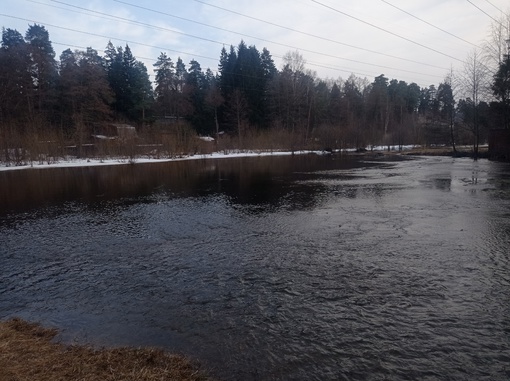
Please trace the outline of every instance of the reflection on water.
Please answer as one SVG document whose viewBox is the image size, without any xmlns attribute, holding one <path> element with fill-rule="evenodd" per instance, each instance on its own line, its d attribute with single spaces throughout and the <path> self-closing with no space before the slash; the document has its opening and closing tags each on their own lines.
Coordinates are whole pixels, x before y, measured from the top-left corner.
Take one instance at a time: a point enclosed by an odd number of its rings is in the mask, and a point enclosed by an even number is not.
<svg viewBox="0 0 510 381">
<path fill-rule="evenodd" d="M 361 166 L 359 162 L 337 157 L 327 159 L 314 155 L 293 156 L 182 161 L 163 163 L 141 164 L 99 167 L 31 169 L 0 172 L 0 213 L 34 208 L 43 205 L 58 205 L 65 201 L 81 201 L 93 204 L 105 200 L 166 194 L 170 196 L 208 196 L 214 194 L 227 194 L 239 203 L 261 204 L 277 202 L 290 190 L 284 184 L 289 177 L 306 179 L 310 172 L 332 168 L 347 168 L 353 166 Z"/>
<path fill-rule="evenodd" d="M 26 171 L 24 175 L 12 172 L 0 182 L 4 213 L 0 219 L 0 318 L 16 315 L 63 328 L 62 340 L 121 345 L 156 345 L 196 356 L 221 379 L 350 380 L 381 379 L 505 380 L 510 378 L 510 259 L 510 169 L 509 165 L 464 159 L 426 158 L 402 161 L 354 161 L 331 157 L 291 157 L 192 162 L 74 170 Z M 31 204 L 24 197 L 34 197 Z"/>
</svg>

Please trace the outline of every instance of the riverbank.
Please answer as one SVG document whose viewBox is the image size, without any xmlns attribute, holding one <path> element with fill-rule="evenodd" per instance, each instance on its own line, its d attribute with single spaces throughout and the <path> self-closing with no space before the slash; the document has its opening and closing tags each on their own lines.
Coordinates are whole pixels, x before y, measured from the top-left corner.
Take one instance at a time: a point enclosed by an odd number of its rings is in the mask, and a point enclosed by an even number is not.
<svg viewBox="0 0 510 381">
<path fill-rule="evenodd" d="M 74 345 L 70 346 L 58 343 L 53 340 L 57 334 L 57 330 L 45 328 L 35 323 L 29 323 L 20 319 L 13 319 L 0 322 L 0 380 L 5 381 L 25 380 L 38 381 L 58 381 L 76 380 L 93 381 L 142 380 L 146 381 L 159 380 L 198 381 L 209 380 L 205 373 L 189 360 L 182 356 L 167 353 L 162 350 L 149 348 L 111 348 L 95 349 L 90 347 Z"/>
<path fill-rule="evenodd" d="M 375 153 L 379 155 L 392 155 L 437 156 L 473 157 L 472 146 L 459 146 L 454 153 L 451 147 L 446 146 L 434 147 L 426 147 L 410 145 L 402 147 L 401 151 L 397 146 L 391 146 L 389 151 L 386 146 L 378 146 L 371 149 L 355 150 L 357 149 L 346 149 L 332 152 L 328 151 L 313 151 L 309 150 L 293 151 L 263 150 L 254 151 L 246 150 L 235 150 L 192 155 L 185 155 L 168 158 L 148 157 L 141 156 L 132 159 L 120 157 L 98 158 L 91 158 L 81 159 L 73 157 L 54 161 L 45 161 L 25 163 L 22 165 L 8 165 L 0 162 L 0 171 L 39 168 L 80 167 L 121 165 L 141 163 L 155 163 L 190 160 L 218 159 L 244 157 L 279 156 L 309 154 L 340 154 L 369 155 Z M 488 158 L 488 146 L 481 146 L 479 153 L 478 158 Z"/>
<path fill-rule="evenodd" d="M 122 157 L 98 158 L 90 158 L 82 159 L 71 157 L 56 161 L 44 162 L 46 161 L 26 163 L 22 165 L 6 165 L 0 162 L 0 171 L 11 170 L 16 170 L 36 168 L 80 167 L 121 165 L 143 163 L 158 163 L 193 160 L 217 159 L 247 157 L 278 156 L 298 155 L 305 154 L 322 154 L 326 152 L 322 151 L 261 151 L 232 150 L 232 151 L 215 152 L 208 154 L 184 155 L 168 158 L 146 157 L 139 157 L 131 159 Z"/>
<path fill-rule="evenodd" d="M 473 146 L 458 146 L 454 152 L 451 146 L 429 147 L 422 147 L 418 146 L 408 150 L 407 150 L 402 153 L 406 155 L 427 156 L 441 156 L 462 157 L 473 158 Z M 479 147 L 478 158 L 488 158 L 488 146 L 484 145 Z"/>
</svg>

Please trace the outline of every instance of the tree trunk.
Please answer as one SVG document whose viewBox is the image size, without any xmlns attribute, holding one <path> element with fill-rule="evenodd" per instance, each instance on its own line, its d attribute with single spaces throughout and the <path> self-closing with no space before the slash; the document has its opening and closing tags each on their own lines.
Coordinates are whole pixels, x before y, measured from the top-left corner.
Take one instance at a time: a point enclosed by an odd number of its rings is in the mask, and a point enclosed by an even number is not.
<svg viewBox="0 0 510 381">
<path fill-rule="evenodd" d="M 215 121 L 216 131 L 216 150 L 218 149 L 219 131 L 219 125 L 217 113 L 217 107 L 215 107 L 214 110 Z"/>
<path fill-rule="evenodd" d="M 451 140 L 453 152 L 456 153 L 455 139 L 454 132 L 454 122 L 453 117 L 451 117 L 450 122 L 450 128 Z"/>
</svg>

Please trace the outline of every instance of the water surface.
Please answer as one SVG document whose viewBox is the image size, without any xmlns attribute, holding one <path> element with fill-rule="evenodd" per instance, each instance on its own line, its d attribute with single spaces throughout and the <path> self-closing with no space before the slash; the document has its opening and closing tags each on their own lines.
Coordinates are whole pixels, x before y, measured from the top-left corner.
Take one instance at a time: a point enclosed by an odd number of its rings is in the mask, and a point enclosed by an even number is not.
<svg viewBox="0 0 510 381">
<path fill-rule="evenodd" d="M 446 158 L 419 158 L 399 161 L 383 159 L 348 160 L 337 157 L 293 157 L 236 159 L 99 168 L 35 170 L 0 173 L 1 212 L 0 217 L 0 318 L 18 316 L 62 328 L 61 340 L 99 345 L 155 345 L 196 357 L 220 379 L 245 380 L 425 380 L 505 380 L 510 378 L 510 170 L 509 164 Z"/>
</svg>

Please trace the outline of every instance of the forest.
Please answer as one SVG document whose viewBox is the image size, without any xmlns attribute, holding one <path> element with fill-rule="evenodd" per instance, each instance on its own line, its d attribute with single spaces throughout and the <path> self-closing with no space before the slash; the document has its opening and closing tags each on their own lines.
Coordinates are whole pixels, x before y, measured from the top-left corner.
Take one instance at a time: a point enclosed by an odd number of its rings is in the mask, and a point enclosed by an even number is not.
<svg viewBox="0 0 510 381">
<path fill-rule="evenodd" d="M 0 161 L 14 165 L 35 161 L 52 161 L 71 154 L 80 157 L 91 155 L 141 155 L 173 156 L 222 149 L 318 149 L 369 148 L 377 145 L 401 147 L 405 145 L 446 146 L 470 145 L 476 155 L 479 145 L 486 143 L 488 131 L 493 128 L 510 128 L 510 57 L 503 37 L 487 41 L 485 50 L 475 50 L 467 57 L 463 68 L 446 74 L 443 82 L 425 87 L 381 75 L 369 80 L 352 74 L 346 79 L 322 79 L 306 67 L 306 61 L 298 51 L 290 51 L 284 56 L 282 69 L 277 68 L 269 51 L 243 42 L 220 51 L 218 70 L 205 69 L 195 60 L 186 63 L 179 57 L 173 59 L 162 51 L 154 64 L 155 78 L 151 82 L 146 65 L 133 56 L 129 45 L 115 46 L 109 41 L 102 54 L 90 47 L 85 50 L 64 50 L 58 59 L 45 26 L 32 24 L 23 36 L 18 30 L 3 28 L 0 52 Z M 112 133 L 112 126 L 136 126 L 136 134 L 121 137 Z M 215 138 L 213 143 L 200 140 L 198 136 Z"/>
</svg>

